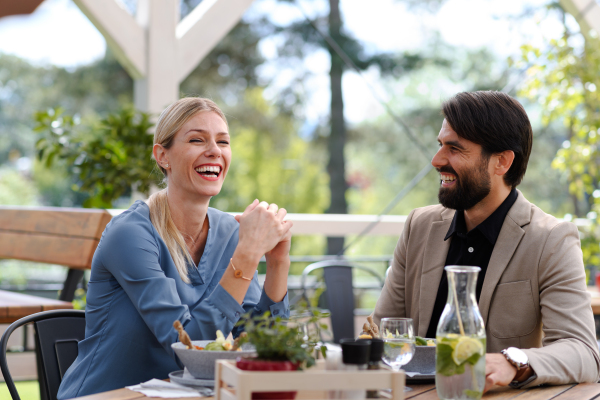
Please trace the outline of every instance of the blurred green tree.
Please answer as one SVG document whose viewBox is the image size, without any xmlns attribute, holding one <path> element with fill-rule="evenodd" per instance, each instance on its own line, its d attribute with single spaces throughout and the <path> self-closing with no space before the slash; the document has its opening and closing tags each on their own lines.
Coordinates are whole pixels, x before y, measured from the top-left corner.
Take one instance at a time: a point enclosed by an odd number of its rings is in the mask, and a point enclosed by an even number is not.
<svg viewBox="0 0 600 400">
<path fill-rule="evenodd" d="M 345 71 L 355 68 L 359 71 L 364 71 L 372 67 L 377 68 L 382 75 L 398 75 L 418 69 L 431 62 L 447 63 L 434 55 L 428 58 L 417 52 L 409 52 L 402 54 L 369 51 L 355 38 L 344 27 L 339 0 L 328 0 L 329 9 L 327 14 L 313 19 L 301 19 L 290 24 L 280 25 L 273 22 L 263 24 L 263 29 L 270 35 L 277 35 L 282 39 L 278 48 L 278 56 L 287 62 L 299 62 L 315 51 L 324 50 L 330 55 L 330 91 L 331 95 L 329 119 L 329 129 L 324 134 L 327 151 L 327 170 L 329 178 L 330 202 L 326 213 L 348 214 L 347 191 L 349 187 L 346 160 L 347 126 L 344 115 L 344 107 L 342 85 L 342 78 Z M 302 99 L 302 81 L 307 73 L 299 68 L 295 79 L 297 84 L 291 85 L 280 94 L 281 105 L 292 104 L 295 97 L 297 102 Z M 344 237 L 331 237 L 327 239 L 328 244 L 327 254 L 339 254 L 344 248 Z M 294 3 L 300 8 L 296 0 L 279 0 L 288 3 Z M 436 0 L 426 2 L 429 4 L 440 3 Z M 348 63 L 354 66 L 349 67 Z"/>
<path fill-rule="evenodd" d="M 52 109 L 60 106 L 77 121 L 88 118 L 94 119 L 99 115 L 118 110 L 132 101 L 132 81 L 108 51 L 105 58 L 87 66 L 83 66 L 71 71 L 55 66 L 35 66 L 15 56 L 0 54 L 0 165 L 9 163 L 20 157 L 34 157 L 36 137 L 33 131 L 35 122 L 32 116 L 36 111 Z M 69 188 L 73 182 L 68 181 L 61 163 L 56 163 L 50 180 L 40 178 L 43 173 L 39 166 L 34 166 L 33 179 L 38 184 L 39 194 L 43 203 L 58 206 L 69 206 L 82 204 L 83 196 L 69 189 L 58 194 L 50 181 L 63 188 Z"/>
<path fill-rule="evenodd" d="M 234 116 L 239 115 L 247 115 L 245 119 L 235 118 L 229 119 L 233 160 L 226 182 L 220 194 L 213 199 L 213 203 L 218 209 L 242 210 L 255 198 L 276 203 L 293 213 L 321 213 L 328 203 L 328 194 L 326 190 L 327 176 L 322 168 L 322 158 L 320 153 L 312 150 L 310 144 L 296 135 L 296 125 L 293 119 L 286 115 L 279 114 L 277 108 L 263 99 L 262 89 L 256 88 L 247 91 Z M 250 117 L 252 124 L 247 122 Z"/>
<path fill-rule="evenodd" d="M 600 223 L 598 216 L 600 209 L 600 76 L 600 42 L 596 34 L 585 37 L 580 33 L 571 33 L 566 26 L 562 39 L 549 41 L 543 49 L 528 45 L 522 46 L 522 58 L 516 61 L 517 66 L 527 67 L 527 73 L 530 78 L 520 91 L 521 95 L 537 100 L 543 107 L 542 120 L 547 125 L 556 121 L 562 122 L 567 133 L 567 138 L 556 154 L 552 167 L 560 171 L 567 180 L 569 192 L 575 197 L 574 211 L 575 217 L 588 217 L 592 223 L 582 241 L 585 265 L 600 265 L 599 251 Z"/>
<path fill-rule="evenodd" d="M 29 179 L 24 179 L 23 175 L 17 171 L 6 168 L 2 168 L 0 171 L 0 205 L 14 205 L 29 206 L 38 204 L 38 192 L 33 182 Z"/>
</svg>

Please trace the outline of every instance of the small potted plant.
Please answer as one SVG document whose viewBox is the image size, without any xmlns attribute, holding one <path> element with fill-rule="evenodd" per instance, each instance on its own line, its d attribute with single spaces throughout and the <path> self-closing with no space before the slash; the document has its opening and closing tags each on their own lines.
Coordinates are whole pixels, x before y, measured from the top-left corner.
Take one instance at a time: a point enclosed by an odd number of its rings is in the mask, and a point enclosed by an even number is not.
<svg viewBox="0 0 600 400">
<path fill-rule="evenodd" d="M 317 311 L 309 311 L 308 316 L 302 320 L 284 320 L 279 317 L 271 318 L 269 312 L 243 321 L 245 332 L 242 336 L 241 343 L 250 343 L 256 351 L 256 357 L 250 358 L 238 358 L 236 364 L 239 369 L 251 371 L 293 371 L 311 367 L 315 364 L 315 357 L 317 349 L 325 356 L 325 345 L 318 345 L 318 330 L 327 328 L 317 322 L 325 315 Z M 252 400 L 273 399 L 295 399 L 296 391 L 291 392 L 256 392 L 252 394 Z M 309 324 L 317 327 L 317 331 L 313 338 L 307 333 Z M 307 311 L 302 314 L 307 316 Z"/>
</svg>

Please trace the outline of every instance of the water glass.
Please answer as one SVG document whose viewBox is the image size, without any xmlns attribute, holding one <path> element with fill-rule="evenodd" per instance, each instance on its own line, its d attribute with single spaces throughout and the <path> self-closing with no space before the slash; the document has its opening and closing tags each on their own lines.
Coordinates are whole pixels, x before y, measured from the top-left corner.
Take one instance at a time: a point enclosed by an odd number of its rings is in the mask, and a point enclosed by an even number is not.
<svg viewBox="0 0 600 400">
<path fill-rule="evenodd" d="M 402 365 L 407 364 L 412 359 L 415 352 L 415 339 L 412 319 L 408 318 L 381 318 L 380 332 L 381 337 L 384 341 L 384 350 L 383 361 L 390 365 L 394 371 L 399 371 Z"/>
</svg>

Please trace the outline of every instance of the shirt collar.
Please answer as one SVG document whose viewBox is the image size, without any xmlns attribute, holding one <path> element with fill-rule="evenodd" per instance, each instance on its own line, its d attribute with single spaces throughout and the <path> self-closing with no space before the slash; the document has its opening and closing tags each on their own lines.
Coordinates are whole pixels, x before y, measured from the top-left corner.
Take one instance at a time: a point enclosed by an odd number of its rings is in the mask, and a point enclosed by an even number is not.
<svg viewBox="0 0 600 400">
<path fill-rule="evenodd" d="M 485 220 L 475 228 L 481 232 L 492 245 L 495 245 L 504 221 L 508 212 L 517 199 L 518 195 L 516 189 L 512 189 L 508 196 L 498 208 Z M 464 210 L 457 210 L 447 233 L 444 239 L 445 241 L 457 233 L 462 233 L 466 234 L 466 223 L 464 217 Z"/>
</svg>

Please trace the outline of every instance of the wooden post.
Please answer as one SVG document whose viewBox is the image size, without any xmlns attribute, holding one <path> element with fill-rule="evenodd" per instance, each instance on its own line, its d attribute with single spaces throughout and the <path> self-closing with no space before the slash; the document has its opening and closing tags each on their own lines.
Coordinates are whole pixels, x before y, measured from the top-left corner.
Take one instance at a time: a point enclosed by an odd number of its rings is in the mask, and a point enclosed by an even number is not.
<svg viewBox="0 0 600 400">
<path fill-rule="evenodd" d="M 253 0 L 205 0 L 180 22 L 179 17 L 179 0 L 139 0 L 135 18 L 124 9 L 118 0 L 73 0 L 77 5 L 103 35 L 119 61 L 134 80 L 134 103 L 138 109 L 158 115 L 167 105 L 179 99 L 179 85 L 236 24 Z"/>
</svg>

